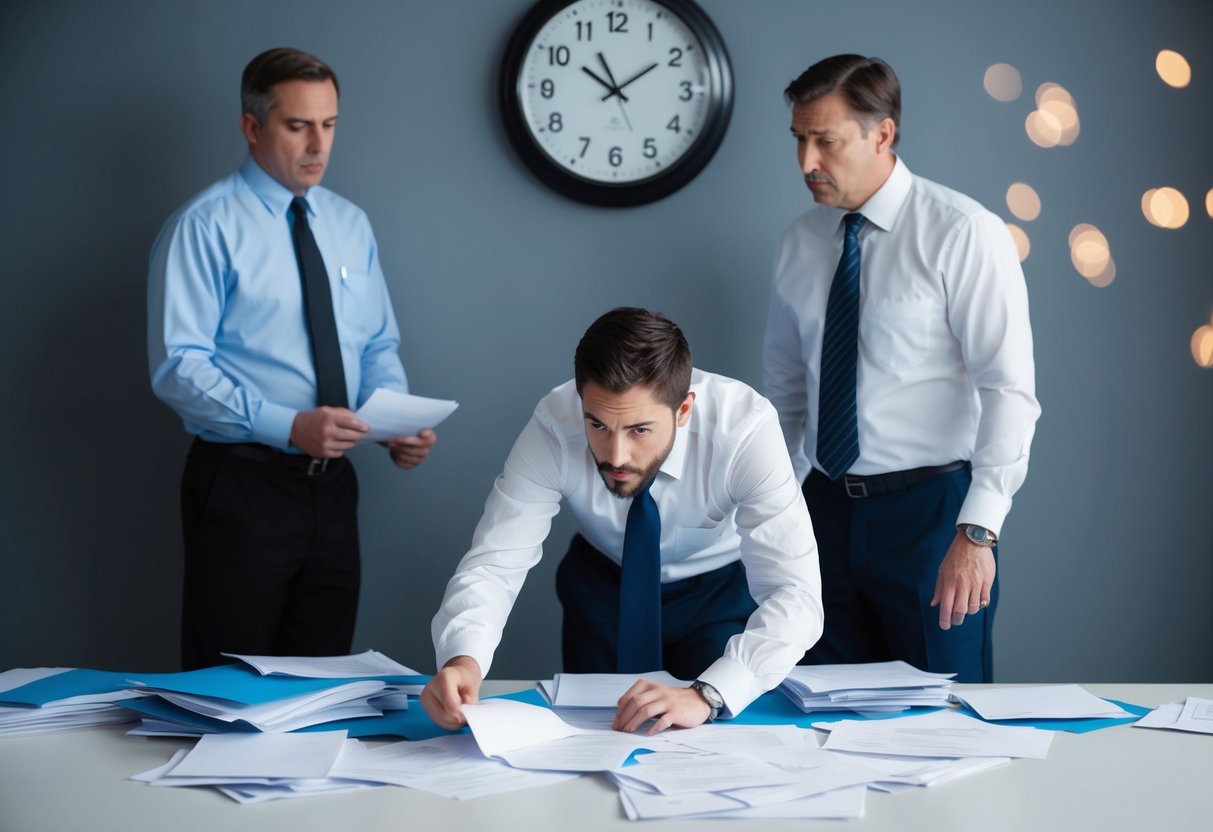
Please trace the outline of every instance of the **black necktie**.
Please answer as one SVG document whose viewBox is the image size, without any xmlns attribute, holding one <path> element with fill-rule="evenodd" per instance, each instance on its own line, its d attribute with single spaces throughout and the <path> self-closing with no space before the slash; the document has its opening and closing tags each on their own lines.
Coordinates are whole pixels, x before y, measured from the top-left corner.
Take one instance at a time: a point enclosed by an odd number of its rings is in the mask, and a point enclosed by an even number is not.
<svg viewBox="0 0 1213 832">
<path fill-rule="evenodd" d="M 301 196 L 292 199 L 291 208 L 295 218 L 292 235 L 302 280 L 305 316 L 307 320 L 315 367 L 317 393 L 316 406 L 348 407 L 345 376 L 327 272 L 320 252 L 307 220 L 307 203 Z"/>
<path fill-rule="evenodd" d="M 859 456 L 856 397 L 860 284 L 860 248 L 858 234 L 866 220 L 860 213 L 850 213 L 845 216 L 846 225 L 843 251 L 829 291 L 821 352 L 816 456 L 821 469 L 833 480 L 847 473 Z"/>
<path fill-rule="evenodd" d="M 650 492 L 651 482 L 633 497 L 625 529 L 621 580 L 620 584 L 619 639 L 616 670 L 620 673 L 640 673 L 662 669 L 660 550 L 660 517 L 657 506 Z"/>
</svg>

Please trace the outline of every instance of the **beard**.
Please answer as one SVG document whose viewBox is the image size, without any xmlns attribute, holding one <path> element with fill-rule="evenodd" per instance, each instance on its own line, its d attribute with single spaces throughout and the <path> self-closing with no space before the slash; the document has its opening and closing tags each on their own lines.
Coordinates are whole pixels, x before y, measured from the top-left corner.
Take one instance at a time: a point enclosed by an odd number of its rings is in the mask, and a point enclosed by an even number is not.
<svg viewBox="0 0 1213 832">
<path fill-rule="evenodd" d="M 677 433 L 675 429 L 666 448 L 660 453 L 647 465 L 643 468 L 632 466 L 615 467 L 608 463 L 595 459 L 599 471 L 608 490 L 616 497 L 620 499 L 627 499 L 633 497 L 651 481 L 672 451 Z M 615 481 L 608 476 L 611 472 L 625 472 L 637 475 L 639 480 L 632 484 L 626 484 Z"/>
</svg>

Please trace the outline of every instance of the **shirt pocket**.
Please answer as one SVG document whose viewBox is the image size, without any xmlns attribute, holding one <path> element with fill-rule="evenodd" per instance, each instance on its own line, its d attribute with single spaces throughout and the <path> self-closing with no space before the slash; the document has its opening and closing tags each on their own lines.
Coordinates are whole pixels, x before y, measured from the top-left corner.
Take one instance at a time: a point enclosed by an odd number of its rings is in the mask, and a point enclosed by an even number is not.
<svg viewBox="0 0 1213 832">
<path fill-rule="evenodd" d="M 364 341 L 370 338 L 377 331 L 381 314 L 378 296 L 369 273 L 355 270 L 344 269 L 340 274 L 340 283 L 341 289 L 338 295 L 338 314 L 341 324 L 359 340 Z"/>
<path fill-rule="evenodd" d="M 929 356 L 932 331 L 941 313 L 934 301 L 923 297 L 883 298 L 867 301 L 861 317 L 860 334 L 866 358 L 878 366 L 893 370 L 901 370 L 918 366 L 925 362 Z"/>
</svg>

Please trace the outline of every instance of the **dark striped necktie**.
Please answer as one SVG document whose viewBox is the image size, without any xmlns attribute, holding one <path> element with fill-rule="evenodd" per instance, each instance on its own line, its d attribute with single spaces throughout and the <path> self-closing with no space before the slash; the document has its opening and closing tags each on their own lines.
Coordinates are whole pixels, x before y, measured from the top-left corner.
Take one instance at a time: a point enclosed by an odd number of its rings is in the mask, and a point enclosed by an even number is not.
<svg viewBox="0 0 1213 832">
<path fill-rule="evenodd" d="M 860 292 L 860 256 L 859 232 L 867 220 L 859 213 L 850 213 L 845 216 L 846 227 L 843 251 L 829 291 L 821 354 L 816 455 L 819 466 L 832 479 L 837 479 L 848 472 L 859 456 L 856 397 Z"/>
</svg>

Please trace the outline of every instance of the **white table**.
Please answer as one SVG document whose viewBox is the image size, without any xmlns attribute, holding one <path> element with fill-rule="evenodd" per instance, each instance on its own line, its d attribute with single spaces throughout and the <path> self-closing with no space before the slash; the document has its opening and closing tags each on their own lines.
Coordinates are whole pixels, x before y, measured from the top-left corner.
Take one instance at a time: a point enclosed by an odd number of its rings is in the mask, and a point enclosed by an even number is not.
<svg viewBox="0 0 1213 832">
<path fill-rule="evenodd" d="M 453 801 L 398 787 L 241 806 L 213 789 L 153 788 L 126 778 L 165 762 L 175 749 L 190 746 L 191 741 L 124 736 L 125 727 L 108 727 L 47 734 L 0 738 L 0 832 L 94 832 L 283 830 L 329 830 L 333 832 L 503 830 L 510 832 L 592 832 L 638 828 L 626 821 L 613 786 L 600 776 L 587 776 L 554 786 L 468 801 Z M 866 818 L 854 821 L 652 821 L 645 824 L 663 832 L 691 830 L 917 830 L 974 832 L 1072 830 L 1163 832 L 1213 829 L 1213 736 L 1135 728 L 1127 724 L 1084 734 L 1057 733 L 1047 760 L 1022 760 L 945 785 L 893 795 L 868 793 Z M 1213 699 L 1213 685 L 1084 684 L 1098 695 L 1152 707 L 1193 695 Z M 528 688 L 525 682 L 487 682 L 487 694 Z"/>
</svg>

